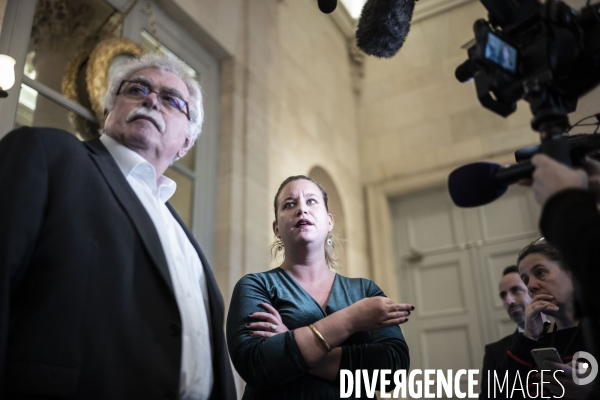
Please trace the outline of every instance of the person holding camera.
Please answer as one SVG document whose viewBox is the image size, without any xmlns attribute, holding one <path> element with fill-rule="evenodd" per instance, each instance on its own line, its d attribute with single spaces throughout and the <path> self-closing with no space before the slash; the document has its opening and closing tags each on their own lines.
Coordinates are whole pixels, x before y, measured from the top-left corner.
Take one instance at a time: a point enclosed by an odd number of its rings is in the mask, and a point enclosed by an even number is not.
<svg viewBox="0 0 600 400">
<path fill-rule="evenodd" d="M 590 322 L 585 332 L 588 341 L 592 347 L 590 352 L 600 361 L 600 297 L 595 294 L 600 284 L 600 245 L 600 215 L 597 205 L 600 201 L 600 162 L 587 158 L 582 168 L 571 168 L 543 154 L 536 154 L 531 161 L 536 168 L 532 176 L 532 180 L 528 182 L 532 187 L 536 199 L 543 209 L 540 221 L 540 228 L 546 239 L 559 249 L 567 261 L 575 279 L 579 281 L 579 296 L 583 316 Z M 595 381 L 595 394 L 600 390 L 600 383 Z"/>
<path fill-rule="evenodd" d="M 571 168 L 543 154 L 537 154 L 530 160 L 536 168 L 532 176 L 531 185 L 536 199 L 543 208 L 540 224 L 540 228 L 546 239 L 559 249 L 568 262 L 575 277 L 579 280 L 584 311 L 592 321 L 600 321 L 600 297 L 594 295 L 600 284 L 600 245 L 600 214 L 596 205 L 600 200 L 600 162 L 588 158 L 582 169 Z M 595 330 L 595 357 L 599 358 L 600 332 Z"/>
</svg>

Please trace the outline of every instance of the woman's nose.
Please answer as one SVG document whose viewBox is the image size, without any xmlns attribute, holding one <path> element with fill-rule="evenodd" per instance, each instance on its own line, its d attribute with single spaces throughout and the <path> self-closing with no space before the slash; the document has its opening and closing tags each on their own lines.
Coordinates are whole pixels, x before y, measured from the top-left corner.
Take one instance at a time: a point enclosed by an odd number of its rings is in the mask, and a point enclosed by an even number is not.
<svg viewBox="0 0 600 400">
<path fill-rule="evenodd" d="M 305 204 L 301 202 L 298 205 L 297 209 L 297 213 L 300 214 L 302 214 L 306 212 L 307 208 L 306 204 Z"/>
<path fill-rule="evenodd" d="M 530 279 L 527 285 L 527 287 L 530 293 L 534 295 L 535 295 L 535 292 L 539 289 L 539 285 L 538 285 L 536 280 L 534 279 Z"/>
</svg>

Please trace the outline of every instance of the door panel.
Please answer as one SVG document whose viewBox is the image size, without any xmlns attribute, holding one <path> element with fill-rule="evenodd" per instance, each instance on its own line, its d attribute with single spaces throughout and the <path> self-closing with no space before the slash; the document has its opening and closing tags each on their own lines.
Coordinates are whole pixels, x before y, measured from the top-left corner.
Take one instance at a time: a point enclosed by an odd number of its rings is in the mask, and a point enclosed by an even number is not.
<svg viewBox="0 0 600 400">
<path fill-rule="evenodd" d="M 448 254 L 428 256 L 417 262 L 407 262 L 402 266 L 408 270 L 409 282 L 400 285 L 406 288 L 408 297 L 405 301 L 414 302 L 415 310 L 411 315 L 410 321 L 401 327 L 408 337 L 416 339 L 417 347 L 411 346 L 411 367 L 416 368 L 451 368 L 455 369 L 474 368 L 479 362 L 482 346 L 474 293 L 470 289 L 473 283 L 468 253 L 464 251 L 456 251 Z"/>
<path fill-rule="evenodd" d="M 529 235 L 537 235 L 538 230 L 537 225 L 539 218 L 539 206 L 536 204 L 530 189 L 514 186 L 506 194 L 496 201 L 485 206 L 477 208 L 477 216 L 473 215 L 472 218 L 478 218 L 481 225 L 482 239 L 486 241 L 499 240 L 510 240 L 516 236 Z"/>
<path fill-rule="evenodd" d="M 389 201 L 392 214 L 396 254 L 397 276 L 402 302 L 413 302 L 416 308 L 409 320 L 402 328 L 410 349 L 412 369 L 481 369 L 484 350 L 484 345 L 512 333 L 516 326 L 509 318 L 501 303 L 498 293 L 498 283 L 504 268 L 515 263 L 518 251 L 538 237 L 537 226 L 539 209 L 528 188 L 512 186 L 504 196 L 492 204 L 472 209 L 461 209 L 453 205 L 444 186 Z M 466 378 L 460 384 L 466 390 Z"/>
<path fill-rule="evenodd" d="M 462 216 L 460 210 L 453 205 L 445 188 L 439 188 L 403 198 L 400 202 L 392 203 L 393 214 L 399 218 L 394 218 L 396 235 L 400 239 L 397 243 L 401 254 L 408 251 L 412 248 L 421 252 L 435 252 L 453 250 L 458 249 L 458 244 L 465 241 L 465 230 Z"/>
</svg>

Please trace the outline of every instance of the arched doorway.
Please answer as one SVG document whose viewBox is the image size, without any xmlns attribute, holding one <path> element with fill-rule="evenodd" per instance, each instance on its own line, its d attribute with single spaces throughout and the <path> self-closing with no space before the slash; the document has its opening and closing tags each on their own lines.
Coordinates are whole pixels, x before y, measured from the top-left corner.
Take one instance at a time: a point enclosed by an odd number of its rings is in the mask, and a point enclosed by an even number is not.
<svg viewBox="0 0 600 400">
<path fill-rule="evenodd" d="M 336 245 L 336 252 L 340 262 L 340 266 L 344 266 L 348 265 L 346 257 L 348 253 L 344 252 L 344 248 L 347 244 L 346 240 L 347 238 L 346 233 L 345 218 L 340 195 L 335 184 L 328 173 L 321 166 L 316 166 L 311 169 L 308 176 L 323 186 L 328 195 L 328 204 L 329 212 L 333 215 L 335 224 L 333 232 L 336 237 L 340 239 Z"/>
</svg>

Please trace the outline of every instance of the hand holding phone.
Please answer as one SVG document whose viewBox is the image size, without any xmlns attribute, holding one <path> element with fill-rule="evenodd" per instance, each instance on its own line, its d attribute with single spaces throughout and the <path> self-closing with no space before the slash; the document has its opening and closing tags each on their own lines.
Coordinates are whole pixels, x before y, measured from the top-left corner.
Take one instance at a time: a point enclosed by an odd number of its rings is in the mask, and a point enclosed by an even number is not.
<svg viewBox="0 0 600 400">
<path fill-rule="evenodd" d="M 554 369 L 545 363 L 546 360 L 552 361 L 560 364 L 564 364 L 556 348 L 550 347 L 548 348 L 540 348 L 531 350 L 531 353 L 538 367 L 541 369 L 549 370 Z"/>
</svg>

